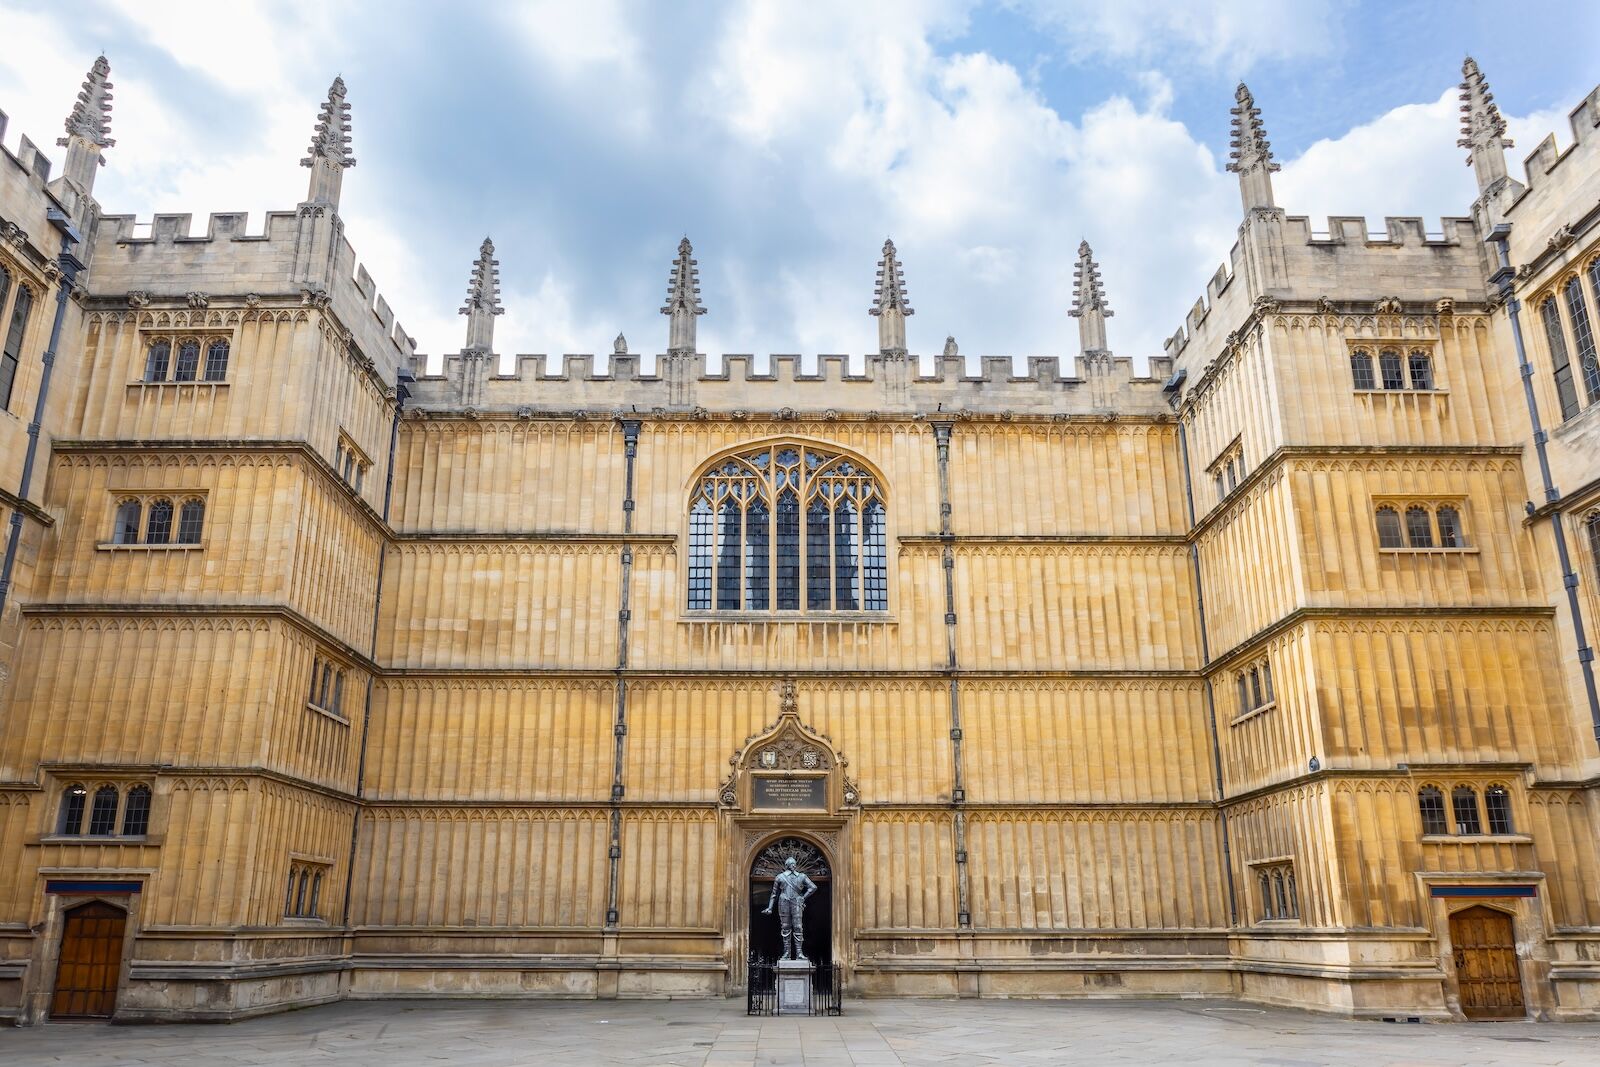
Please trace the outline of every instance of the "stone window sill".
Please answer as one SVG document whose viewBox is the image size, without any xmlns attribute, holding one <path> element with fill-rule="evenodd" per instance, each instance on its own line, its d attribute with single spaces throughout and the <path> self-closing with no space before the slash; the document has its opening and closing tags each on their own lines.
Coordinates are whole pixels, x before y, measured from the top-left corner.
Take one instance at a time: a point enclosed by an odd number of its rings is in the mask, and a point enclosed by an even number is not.
<svg viewBox="0 0 1600 1067">
<path fill-rule="evenodd" d="M 1410 556 L 1440 555 L 1442 556 L 1472 554 L 1478 554 L 1480 550 L 1477 546 L 1443 547 L 1436 546 L 1419 548 L 1407 547 L 1380 547 L 1379 552 L 1383 554 Z"/>
<path fill-rule="evenodd" d="M 1529 834 L 1515 833 L 1511 834 L 1454 834 L 1436 835 L 1424 834 L 1421 839 L 1423 843 L 1436 844 L 1533 844 L 1533 838 Z"/>
<path fill-rule="evenodd" d="M 874 611 L 840 612 L 772 612 L 726 611 L 685 611 L 680 618 L 680 622 L 698 624 L 735 622 L 742 623 L 799 624 L 856 623 L 894 623 L 898 621 L 895 616 L 887 612 Z"/>
<path fill-rule="evenodd" d="M 323 928 L 328 926 L 328 920 L 319 917 L 305 916 L 284 916 L 282 920 L 284 926 L 297 927 Z"/>
<path fill-rule="evenodd" d="M 130 388 L 196 387 L 201 386 L 224 387 L 230 384 L 227 380 L 208 380 L 198 379 L 190 381 L 178 381 L 174 380 L 158 381 L 134 380 L 127 383 Z"/>
<path fill-rule="evenodd" d="M 129 835 L 107 834 L 98 835 L 82 834 L 63 834 L 51 833 L 38 836 L 37 841 L 41 844 L 92 845 L 142 845 L 160 842 L 152 840 L 150 835 Z"/>
<path fill-rule="evenodd" d="M 340 713 L 308 701 L 305 706 L 309 710 L 344 726 L 348 727 L 350 723 L 348 718 Z"/>
<path fill-rule="evenodd" d="M 96 545 L 98 551 L 201 551 L 204 547 L 204 543 L 170 543 L 160 544 L 101 542 Z"/>
<path fill-rule="evenodd" d="M 1451 391 L 1447 388 L 1418 389 L 1408 388 L 1389 389 L 1385 388 L 1357 388 L 1352 391 L 1358 396 L 1447 396 Z"/>
<path fill-rule="evenodd" d="M 1236 714 L 1229 722 L 1230 726 L 1238 725 L 1248 720 L 1275 709 L 1277 705 L 1275 699 L 1258 706 Z"/>
</svg>

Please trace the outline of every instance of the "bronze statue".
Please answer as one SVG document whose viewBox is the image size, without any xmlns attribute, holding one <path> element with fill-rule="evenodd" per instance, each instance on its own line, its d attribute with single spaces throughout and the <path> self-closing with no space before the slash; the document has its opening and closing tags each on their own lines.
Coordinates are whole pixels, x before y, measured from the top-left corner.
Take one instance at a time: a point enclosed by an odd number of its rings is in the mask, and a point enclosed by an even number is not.
<svg viewBox="0 0 1600 1067">
<path fill-rule="evenodd" d="M 775 903 L 779 907 L 780 928 L 784 946 L 781 959 L 807 961 L 803 951 L 803 914 L 806 901 L 818 888 L 807 875 L 798 870 L 796 859 L 791 855 L 786 861 L 785 869 L 775 876 L 769 902 L 762 914 L 771 914 Z"/>
</svg>

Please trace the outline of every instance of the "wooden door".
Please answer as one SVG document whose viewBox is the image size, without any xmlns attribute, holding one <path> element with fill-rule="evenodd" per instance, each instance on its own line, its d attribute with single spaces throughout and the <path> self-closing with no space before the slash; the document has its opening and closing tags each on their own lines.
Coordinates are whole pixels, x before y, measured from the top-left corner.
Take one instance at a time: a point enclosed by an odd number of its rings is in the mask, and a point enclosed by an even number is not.
<svg viewBox="0 0 1600 1067">
<path fill-rule="evenodd" d="M 110 1017 L 113 1012 L 123 951 L 126 913 L 117 907 L 96 901 L 71 909 L 66 913 L 51 1011 L 51 1017 Z"/>
<path fill-rule="evenodd" d="M 1482 906 L 1475 906 L 1455 913 L 1449 918 L 1459 999 L 1463 1013 L 1470 1019 L 1519 1019 L 1525 1017 L 1524 1001 L 1511 917 L 1505 912 Z"/>
</svg>

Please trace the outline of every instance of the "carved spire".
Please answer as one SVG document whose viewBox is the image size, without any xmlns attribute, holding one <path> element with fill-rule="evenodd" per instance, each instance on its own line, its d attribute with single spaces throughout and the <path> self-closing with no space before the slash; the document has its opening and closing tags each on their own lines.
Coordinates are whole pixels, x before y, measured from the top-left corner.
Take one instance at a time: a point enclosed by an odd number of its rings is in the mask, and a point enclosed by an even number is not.
<svg viewBox="0 0 1600 1067">
<path fill-rule="evenodd" d="M 1232 118 L 1230 162 L 1226 169 L 1239 175 L 1242 203 L 1247 214 L 1253 208 L 1275 208 L 1270 174 L 1281 169 L 1273 158 L 1261 115 L 1247 86 L 1241 81 L 1236 90 L 1236 106 L 1231 109 Z"/>
<path fill-rule="evenodd" d="M 685 236 L 680 242 L 670 275 L 666 304 L 661 309 L 661 313 L 669 315 L 669 333 L 668 356 L 693 355 L 696 351 L 696 317 L 706 313 L 706 309 L 701 305 L 697 265 L 690 241 Z"/>
<path fill-rule="evenodd" d="M 65 135 L 57 140 L 57 145 L 68 149 L 63 175 L 87 193 L 92 189 L 96 168 L 104 163 L 101 150 L 116 145 L 110 134 L 110 122 L 112 106 L 112 83 L 107 80 L 110 70 L 108 59 L 102 54 L 95 61 L 87 73 L 73 108 L 65 123 Z"/>
<path fill-rule="evenodd" d="M 1459 147 L 1468 149 L 1467 164 L 1473 167 L 1481 193 L 1485 193 L 1507 177 L 1504 150 L 1515 146 L 1513 142 L 1505 137 L 1506 123 L 1497 106 L 1488 84 L 1473 58 L 1465 57 L 1462 69 L 1463 79 L 1460 85 L 1461 138 L 1457 142 Z"/>
<path fill-rule="evenodd" d="M 878 318 L 880 353 L 905 355 L 907 350 L 905 327 L 905 317 L 915 313 L 909 303 L 904 277 L 904 271 L 892 239 L 886 239 L 877 272 L 874 304 L 868 313 Z"/>
<path fill-rule="evenodd" d="M 343 170 L 356 164 L 356 160 L 350 154 L 351 141 L 350 106 L 346 101 L 346 89 L 342 77 L 336 77 L 330 86 L 327 98 L 320 109 L 307 156 L 301 160 L 301 165 L 312 170 L 306 202 L 338 206 Z"/>
<path fill-rule="evenodd" d="M 467 338 L 463 351 L 492 352 L 493 336 L 493 318 L 505 312 L 500 300 L 499 263 L 494 257 L 494 247 L 491 239 L 486 237 L 480 247 L 479 255 L 472 268 L 466 300 L 459 313 L 468 316 Z"/>
<path fill-rule="evenodd" d="M 1073 306 L 1069 312 L 1070 317 L 1079 318 L 1080 350 L 1085 353 L 1107 351 L 1106 328 L 1105 320 L 1114 314 L 1109 307 L 1104 290 L 1099 266 L 1094 259 L 1090 244 L 1085 240 L 1080 243 L 1074 274 Z"/>
</svg>

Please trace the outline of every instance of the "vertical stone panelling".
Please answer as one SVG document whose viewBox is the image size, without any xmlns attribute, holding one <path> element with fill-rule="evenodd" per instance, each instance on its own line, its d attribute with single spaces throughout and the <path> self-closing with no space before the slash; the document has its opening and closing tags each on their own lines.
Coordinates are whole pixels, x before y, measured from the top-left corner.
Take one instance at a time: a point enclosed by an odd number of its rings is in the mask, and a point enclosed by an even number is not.
<svg viewBox="0 0 1600 1067">
<path fill-rule="evenodd" d="M 1537 847 L 1538 865 L 1549 877 L 1545 885 L 1554 926 L 1572 929 L 1600 926 L 1600 883 L 1590 873 L 1600 868 L 1600 820 L 1597 816 L 1596 790 L 1540 789 L 1527 791 L 1528 824 L 1526 829 Z"/>
<path fill-rule="evenodd" d="M 41 795 L 34 792 L 0 790 L 0 854 L 13 859 L 0 865 L 0 923 L 22 925 L 29 923 L 33 900 L 35 859 L 23 845 L 27 838 L 38 831 L 36 802 L 43 803 Z"/>
<path fill-rule="evenodd" d="M 860 882 L 856 895 L 859 931 L 948 930 L 957 925 L 957 889 L 951 812 L 897 810 L 862 812 L 853 868 Z"/>
<path fill-rule="evenodd" d="M 623 925 L 629 928 L 712 929 L 720 927 L 729 878 L 719 862 L 717 814 L 713 810 L 688 808 L 646 809 L 631 807 L 623 810 L 621 828 L 622 853 L 619 871 L 620 909 Z"/>
<path fill-rule="evenodd" d="M 1329 811 L 1326 784 L 1318 783 L 1294 787 L 1228 807 L 1240 911 L 1239 922 L 1247 927 L 1262 917 L 1262 907 L 1251 866 L 1262 861 L 1288 859 L 1294 864 L 1300 920 L 1306 927 L 1321 928 L 1349 924 L 1347 888 L 1337 876 L 1333 826 Z"/>
</svg>

